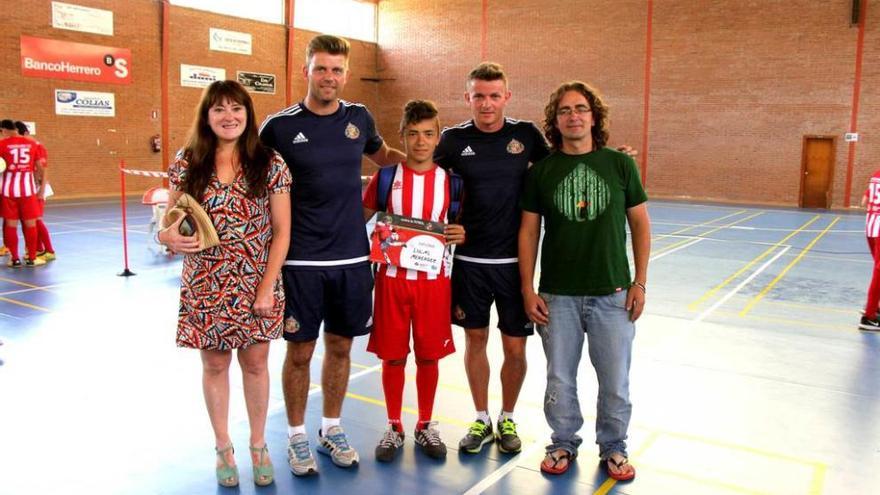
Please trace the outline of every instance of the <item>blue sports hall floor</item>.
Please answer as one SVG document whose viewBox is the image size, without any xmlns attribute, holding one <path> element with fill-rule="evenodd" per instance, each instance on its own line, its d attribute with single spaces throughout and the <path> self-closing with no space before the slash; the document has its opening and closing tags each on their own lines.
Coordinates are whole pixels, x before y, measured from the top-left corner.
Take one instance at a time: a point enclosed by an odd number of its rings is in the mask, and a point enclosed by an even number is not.
<svg viewBox="0 0 880 495">
<path fill-rule="evenodd" d="M 857 325 L 872 267 L 863 233 L 863 216 L 822 211 L 652 202 L 653 242 L 646 313 L 638 324 L 632 377 L 633 413 L 629 444 L 638 477 L 631 483 L 614 483 L 598 466 L 592 426 L 596 391 L 595 376 L 588 360 L 581 363 L 581 400 L 587 417 L 580 456 L 566 475 L 553 477 L 540 473 L 539 464 L 549 433 L 543 418 L 544 358 L 538 338 L 528 341 L 529 372 L 515 416 L 525 443 L 520 455 L 505 455 L 488 445 L 480 455 L 458 455 L 457 443 L 474 414 L 462 363 L 463 337 L 456 328 L 457 353 L 442 361 L 435 415 L 450 450 L 446 461 L 434 461 L 414 449 L 410 434 L 402 454 L 392 464 L 376 464 L 371 453 L 385 425 L 379 362 L 365 350 L 366 339 L 357 339 L 342 422 L 363 459 L 357 469 L 339 469 L 319 454 L 319 476 L 295 479 L 286 469 L 286 424 L 280 382 L 284 345 L 273 343 L 270 359 L 272 383 L 267 436 L 278 479 L 272 487 L 258 489 L 253 486 L 247 450 L 248 431 L 238 368 L 233 364 L 231 427 L 243 480 L 239 489 L 218 489 L 214 476 L 213 438 L 202 400 L 198 354 L 174 346 L 180 260 L 161 255 L 146 233 L 151 211 L 136 201 L 129 202 L 129 255 L 133 278 L 117 277 L 123 266 L 119 203 L 108 201 L 51 202 L 45 215 L 59 259 L 45 267 L 0 270 L 0 415 L 0 494 L 15 494 L 388 493 L 595 494 L 880 494 L 880 335 L 860 333 Z M 493 371 L 490 400 L 493 417 L 499 410 L 500 339 L 489 340 Z M 321 389 L 313 384 L 308 407 L 308 428 L 313 439 L 320 420 Z M 415 416 L 414 368 L 410 368 L 404 402 L 406 430 L 412 430 Z M 312 382 L 319 382 L 321 345 L 312 366 Z"/>
</svg>

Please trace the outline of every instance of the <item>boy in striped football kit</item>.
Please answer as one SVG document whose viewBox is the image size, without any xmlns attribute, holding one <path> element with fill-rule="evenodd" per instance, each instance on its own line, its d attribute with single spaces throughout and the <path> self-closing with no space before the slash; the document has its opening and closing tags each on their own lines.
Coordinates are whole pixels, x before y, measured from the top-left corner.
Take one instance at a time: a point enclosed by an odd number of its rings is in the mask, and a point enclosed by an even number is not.
<svg viewBox="0 0 880 495">
<path fill-rule="evenodd" d="M 34 141 L 18 135 L 13 120 L 3 120 L 0 124 L 4 139 L 0 140 L 0 156 L 8 163 L 0 187 L 2 198 L 2 214 L 4 221 L 3 235 L 4 243 L 10 252 L 10 258 L 6 265 L 15 268 L 22 266 L 18 251 L 17 228 L 20 220 L 23 224 L 27 253 L 25 265 L 33 267 L 46 264 L 45 260 L 36 257 L 37 236 L 36 220 L 39 216 L 38 190 L 34 180 L 39 154 L 39 149 Z"/>
<path fill-rule="evenodd" d="M 880 169 L 873 174 L 869 180 L 867 189 L 862 199 L 861 204 L 866 207 L 866 236 L 869 249 L 874 261 L 871 281 L 868 289 L 866 305 L 858 327 L 862 330 L 873 331 L 880 331 L 880 321 L 878 321 L 878 303 L 880 303 Z"/>
<path fill-rule="evenodd" d="M 418 403 L 418 421 L 414 436 L 415 441 L 426 455 L 435 458 L 445 458 L 446 446 L 440 439 L 436 424 L 431 419 L 438 379 L 438 360 L 454 352 L 451 330 L 451 256 L 447 256 L 438 275 L 382 264 L 376 274 L 374 312 L 374 326 L 367 349 L 383 360 L 382 379 L 388 417 L 388 426 L 375 451 L 377 461 L 391 461 L 403 444 L 404 436 L 401 420 L 402 398 L 405 380 L 405 367 L 410 348 L 410 327 L 417 368 L 416 379 Z M 450 203 L 449 174 L 432 160 L 440 135 L 438 111 L 432 102 L 414 99 L 406 104 L 400 130 L 401 139 L 405 147 L 406 161 L 397 167 L 392 186 L 385 204 L 388 213 L 445 223 Z M 379 173 L 375 173 L 366 190 L 363 201 L 365 218 L 370 218 L 380 208 L 379 191 Z M 444 231 L 448 245 L 464 242 L 465 233 L 462 225 L 448 224 Z"/>
</svg>

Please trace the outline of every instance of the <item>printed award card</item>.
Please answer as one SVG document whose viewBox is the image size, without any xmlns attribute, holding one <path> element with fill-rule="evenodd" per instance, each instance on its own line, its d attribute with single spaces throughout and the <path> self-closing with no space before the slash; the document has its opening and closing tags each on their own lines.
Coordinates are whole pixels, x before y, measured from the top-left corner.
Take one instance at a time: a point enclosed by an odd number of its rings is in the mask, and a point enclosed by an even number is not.
<svg viewBox="0 0 880 495">
<path fill-rule="evenodd" d="M 371 235 L 371 261 L 434 274 L 440 273 L 446 247 L 444 233 L 444 224 L 425 220 L 379 212 L 377 216 L 375 227 Z"/>
</svg>

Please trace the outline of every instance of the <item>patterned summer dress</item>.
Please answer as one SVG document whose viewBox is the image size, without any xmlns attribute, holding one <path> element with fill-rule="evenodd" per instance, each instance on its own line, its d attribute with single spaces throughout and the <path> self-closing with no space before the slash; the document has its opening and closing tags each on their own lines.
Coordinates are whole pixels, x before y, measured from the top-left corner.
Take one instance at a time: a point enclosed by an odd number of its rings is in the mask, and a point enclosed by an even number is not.
<svg viewBox="0 0 880 495">
<path fill-rule="evenodd" d="M 260 318 L 252 313 L 257 287 L 262 279 L 267 263 L 272 230 L 268 195 L 261 198 L 250 198 L 246 196 L 247 185 L 245 177 L 239 172 L 231 184 L 225 185 L 213 174 L 204 194 L 201 205 L 212 219 L 220 240 L 219 245 L 194 254 L 185 255 L 182 269 L 179 317 L 176 341 L 179 347 L 219 350 L 244 348 L 251 344 L 279 338 L 281 334 L 284 302 L 283 288 L 280 276 L 275 282 L 273 316 Z M 275 154 L 270 165 L 267 180 L 269 194 L 289 192 L 292 180 L 290 172 L 280 155 Z M 188 163 L 179 156 L 168 170 L 171 189 L 180 191 Z"/>
</svg>

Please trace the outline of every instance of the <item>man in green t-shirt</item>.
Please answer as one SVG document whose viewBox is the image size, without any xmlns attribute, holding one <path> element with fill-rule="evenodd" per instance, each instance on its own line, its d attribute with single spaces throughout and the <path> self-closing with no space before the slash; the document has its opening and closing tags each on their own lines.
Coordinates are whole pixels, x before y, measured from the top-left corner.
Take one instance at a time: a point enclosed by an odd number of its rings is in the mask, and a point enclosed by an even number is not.
<svg viewBox="0 0 880 495">
<path fill-rule="evenodd" d="M 549 366 L 544 412 L 553 433 L 541 470 L 555 475 L 566 471 L 576 455 L 582 439 L 576 434 L 584 423 L 577 395 L 576 377 L 586 334 L 590 358 L 598 378 L 596 439 L 607 474 L 617 480 L 631 480 L 636 470 L 627 462 L 626 437 L 632 409 L 629 397 L 629 370 L 636 321 L 644 309 L 650 242 L 650 226 L 645 195 L 635 162 L 629 156 L 606 147 L 608 111 L 597 92 L 585 83 L 574 81 L 561 85 L 553 94 L 545 110 L 544 130 L 554 152 L 529 170 L 521 202 L 523 213 L 519 236 L 519 261 L 525 310 L 538 327 Z M 540 294 L 535 292 L 533 282 L 542 218 L 545 230 L 541 258 Z M 626 246 L 626 222 L 631 229 L 635 272 L 631 279 Z"/>
</svg>

